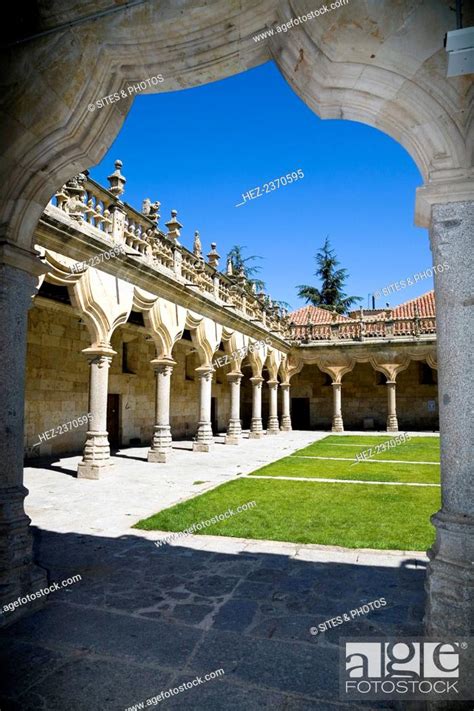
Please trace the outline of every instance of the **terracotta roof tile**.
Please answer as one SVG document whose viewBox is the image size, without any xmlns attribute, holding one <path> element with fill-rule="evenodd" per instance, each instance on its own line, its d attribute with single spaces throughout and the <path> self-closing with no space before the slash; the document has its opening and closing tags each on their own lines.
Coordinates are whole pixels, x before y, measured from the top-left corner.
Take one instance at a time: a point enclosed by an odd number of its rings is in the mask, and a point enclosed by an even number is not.
<svg viewBox="0 0 474 711">
<path fill-rule="evenodd" d="M 299 325 L 305 325 L 309 322 L 316 324 L 327 324 L 341 322 L 346 322 L 349 320 L 347 316 L 336 314 L 334 319 L 334 312 L 311 305 L 308 305 L 289 313 L 289 321 Z"/>
<path fill-rule="evenodd" d="M 435 307 L 435 297 L 434 292 L 433 290 L 404 303 L 394 308 L 392 312 L 392 318 L 413 318 L 415 314 L 415 304 L 418 308 L 418 315 L 421 317 L 435 317 L 436 312 Z"/>
</svg>

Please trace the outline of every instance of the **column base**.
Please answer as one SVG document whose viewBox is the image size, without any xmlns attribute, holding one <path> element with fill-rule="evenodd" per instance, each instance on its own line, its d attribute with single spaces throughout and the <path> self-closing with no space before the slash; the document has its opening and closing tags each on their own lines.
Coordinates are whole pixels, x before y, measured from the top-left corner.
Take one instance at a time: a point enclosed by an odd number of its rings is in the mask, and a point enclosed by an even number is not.
<svg viewBox="0 0 474 711">
<path fill-rule="evenodd" d="M 172 451 L 171 449 L 165 450 L 156 450 L 151 448 L 148 452 L 147 457 L 147 461 L 151 463 L 165 463 L 169 461 L 171 456 Z"/>
<path fill-rule="evenodd" d="M 280 430 L 278 418 L 276 417 L 269 417 L 269 419 L 267 425 L 267 435 L 275 435 L 279 434 Z"/>
<path fill-rule="evenodd" d="M 338 416 L 333 418 L 332 423 L 332 431 L 335 432 L 342 432 L 344 431 L 344 427 L 342 417 Z"/>
<path fill-rule="evenodd" d="M 426 635 L 443 637 L 456 636 L 473 636 L 474 629 L 474 519 L 470 517 L 450 514 L 440 511 L 430 518 L 436 529 L 436 541 L 427 554 L 430 559 L 425 587 L 427 595 L 425 622 Z"/>
<path fill-rule="evenodd" d="M 389 432 L 398 432 L 399 430 L 397 417 L 392 415 L 387 417 L 386 431 Z"/>
<path fill-rule="evenodd" d="M 47 572 L 33 563 L 33 547 L 32 534 L 29 528 L 31 520 L 24 512 L 24 500 L 29 491 L 22 485 L 13 485 L 0 489 L 0 524 L 3 534 L 0 538 L 0 597 L 2 605 L 6 605 L 27 594 L 36 592 L 47 585 Z M 43 598 L 40 596 L 37 600 L 31 601 L 16 607 L 13 611 L 0 612 L 0 627 L 6 626 L 23 615 L 41 607 Z"/>
<path fill-rule="evenodd" d="M 287 432 L 292 430 L 292 426 L 290 417 L 288 416 L 283 416 L 282 418 L 281 427 L 281 431 Z"/>
<path fill-rule="evenodd" d="M 111 460 L 104 460 L 99 463 L 84 461 L 79 463 L 77 473 L 77 478 L 80 478 L 98 480 L 103 474 L 108 474 L 113 464 Z"/>
<path fill-rule="evenodd" d="M 240 419 L 230 419 L 225 439 L 226 444 L 236 445 L 240 443 L 242 438 L 242 432 L 241 423 Z"/>
<path fill-rule="evenodd" d="M 149 462 L 160 463 L 164 463 L 168 461 L 172 450 L 171 447 L 172 441 L 170 425 L 155 425 L 151 446 L 148 452 L 147 459 Z"/>
<path fill-rule="evenodd" d="M 260 439 L 263 435 L 263 426 L 261 418 L 252 418 L 251 423 L 250 429 L 249 438 L 254 439 Z"/>
<path fill-rule="evenodd" d="M 196 439 L 193 443 L 193 451 L 200 452 L 209 452 L 214 445 L 214 441 L 211 423 L 209 422 L 200 422 L 198 428 Z"/>
</svg>

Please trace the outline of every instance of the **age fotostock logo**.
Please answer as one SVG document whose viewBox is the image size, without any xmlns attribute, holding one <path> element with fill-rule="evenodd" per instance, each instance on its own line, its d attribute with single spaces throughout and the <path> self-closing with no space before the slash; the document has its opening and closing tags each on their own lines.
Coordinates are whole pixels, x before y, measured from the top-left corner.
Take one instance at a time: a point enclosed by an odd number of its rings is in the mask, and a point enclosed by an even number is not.
<svg viewBox="0 0 474 711">
<path fill-rule="evenodd" d="M 473 680 L 469 670 L 472 669 L 471 640 L 444 641 L 424 638 L 386 640 L 386 639 L 368 640 L 340 640 L 346 643 L 341 649 L 341 682 L 340 687 L 341 697 L 352 700 L 435 699 L 463 700 L 473 698 Z"/>
</svg>

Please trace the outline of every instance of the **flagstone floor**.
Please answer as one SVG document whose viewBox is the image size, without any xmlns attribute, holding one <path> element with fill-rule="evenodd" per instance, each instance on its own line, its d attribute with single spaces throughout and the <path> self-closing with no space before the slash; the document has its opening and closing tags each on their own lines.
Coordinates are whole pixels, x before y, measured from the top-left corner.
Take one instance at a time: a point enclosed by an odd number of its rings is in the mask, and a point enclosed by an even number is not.
<svg viewBox="0 0 474 711">
<path fill-rule="evenodd" d="M 3 683 L 0 699 L 1 711 L 93 711 L 149 708 L 146 699 L 222 668 L 225 675 L 161 701 L 170 709 L 186 709 L 305 711 L 310 709 L 397 708 L 389 704 L 346 702 L 339 695 L 339 648 L 342 637 L 403 635 L 416 636 L 422 634 L 426 557 L 418 553 L 359 551 L 325 547 L 194 535 L 158 549 L 152 542 L 164 534 L 129 529 L 136 520 L 298 449 L 326 433 L 295 432 L 260 442 L 245 440 L 239 448 L 216 444 L 216 456 L 187 451 L 188 443 L 179 443 L 172 462 L 165 465 L 148 465 L 145 448 L 119 451 L 112 474 L 101 482 L 78 480 L 71 475 L 79 458 L 67 458 L 44 467 L 37 465 L 26 470 L 27 510 L 34 523 L 36 557 L 52 583 L 80 574 L 82 580 L 50 595 L 45 604 L 0 631 L 0 655 Z M 313 636 L 310 628 L 345 613 L 351 620 Z M 351 619 L 350 611 L 384 596 L 387 606 Z"/>
</svg>

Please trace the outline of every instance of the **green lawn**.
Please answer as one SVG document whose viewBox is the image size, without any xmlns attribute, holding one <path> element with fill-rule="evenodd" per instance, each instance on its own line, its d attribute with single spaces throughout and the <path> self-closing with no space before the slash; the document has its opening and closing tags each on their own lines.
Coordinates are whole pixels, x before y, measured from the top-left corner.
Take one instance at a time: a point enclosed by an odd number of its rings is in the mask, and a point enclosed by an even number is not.
<svg viewBox="0 0 474 711">
<path fill-rule="evenodd" d="M 429 521 L 429 516 L 439 508 L 439 490 L 434 488 L 323 483 L 317 484 L 276 480 L 239 479 L 227 483 L 209 492 L 177 505 L 138 523 L 136 527 L 148 530 L 180 531 L 204 519 L 208 519 L 240 504 L 255 500 L 256 507 L 204 529 L 207 534 L 238 537 L 343 546 L 353 548 L 424 550 L 431 545 L 434 537 L 434 530 Z M 184 537 L 180 545 L 187 545 Z"/>
<path fill-rule="evenodd" d="M 281 476 L 315 478 L 324 478 L 352 480 L 398 482 L 434 483 L 439 485 L 440 477 L 439 465 L 433 464 L 408 464 L 386 463 L 376 460 L 372 463 L 363 462 L 357 463 L 349 461 L 322 460 L 318 459 L 300 459 L 294 456 L 289 456 L 272 463 L 252 472 L 251 476 Z"/>
<path fill-rule="evenodd" d="M 371 461 L 356 463 L 344 460 L 371 446 L 387 441 L 389 436 L 329 436 L 289 456 L 254 471 L 250 477 L 231 481 L 211 491 L 163 511 L 136 524 L 137 528 L 149 530 L 180 531 L 202 520 L 206 520 L 249 501 L 256 500 L 256 507 L 201 530 L 206 534 L 359 548 L 424 550 L 432 544 L 435 532 L 428 518 L 440 507 L 440 489 L 436 487 L 318 482 L 318 478 L 349 480 L 423 483 L 439 483 L 439 438 L 418 437 L 371 457 Z M 259 475 L 309 478 L 312 482 L 251 478 Z M 342 460 L 301 458 L 295 455 L 342 458 Z M 402 463 L 384 463 L 384 459 L 399 459 Z M 434 462 L 434 464 L 409 464 L 410 461 Z"/>
<path fill-rule="evenodd" d="M 393 439 L 390 435 L 382 436 L 329 436 L 294 453 L 298 455 L 355 458 L 356 454 L 360 453 L 365 450 Z M 389 459 L 407 461 L 439 462 L 439 437 L 412 437 L 409 441 L 389 448 L 388 450 L 372 454 L 371 459 L 383 461 Z"/>
</svg>

